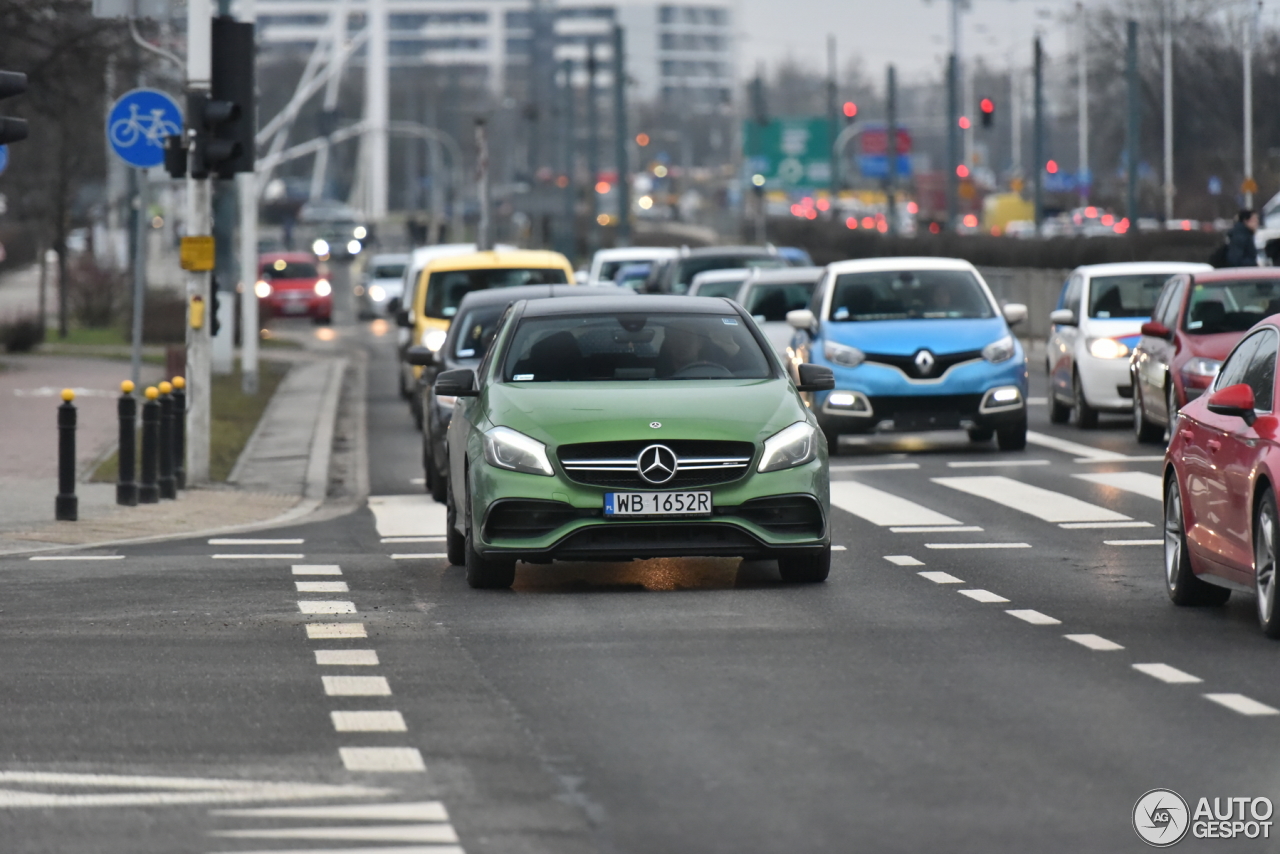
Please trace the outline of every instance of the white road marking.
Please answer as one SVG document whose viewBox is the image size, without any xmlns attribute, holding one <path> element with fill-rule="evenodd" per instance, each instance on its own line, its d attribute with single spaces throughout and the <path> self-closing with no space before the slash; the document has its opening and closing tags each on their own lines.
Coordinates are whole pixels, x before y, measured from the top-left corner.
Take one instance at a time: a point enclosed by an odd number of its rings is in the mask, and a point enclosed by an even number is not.
<svg viewBox="0 0 1280 854">
<path fill-rule="evenodd" d="M 357 666 L 377 666 L 379 662 L 377 650 L 315 650 L 316 665 Z"/>
<path fill-rule="evenodd" d="M 353 622 L 345 623 L 311 623 L 306 626 L 307 634 L 309 639 L 341 639 L 366 638 L 367 634 L 363 623 Z"/>
<path fill-rule="evenodd" d="M 392 790 L 350 785 L 346 786 L 299 783 L 199 778 L 153 777 L 126 775 L 7 771 L 0 774 L 0 808 L 151 806 L 364 797 L 377 797 L 390 794 Z M 84 793 L 55 793 L 44 791 L 24 791 L 13 787 L 22 785 L 149 790 L 134 792 Z"/>
<path fill-rule="evenodd" d="M 1246 716 L 1260 716 L 1280 714 L 1280 710 L 1267 705 L 1239 693 L 1221 693 L 1219 694 L 1204 694 L 1205 698 Z"/>
<path fill-rule="evenodd" d="M 964 583 L 963 580 L 943 571 L 923 571 L 918 573 L 922 577 L 939 584 L 947 584 Z"/>
<path fill-rule="evenodd" d="M 987 603 L 1006 603 L 1010 601 L 1006 598 L 985 589 L 970 589 L 957 591 L 963 595 L 978 602 Z"/>
<path fill-rule="evenodd" d="M 276 539 L 232 538 L 216 538 L 207 540 L 209 545 L 223 545 L 227 546 L 250 545 L 301 545 L 306 541 L 302 538 Z"/>
<path fill-rule="evenodd" d="M 963 532 L 980 532 L 985 529 L 977 526 L 965 526 L 893 526 L 889 530 L 894 533 L 940 533 Z"/>
<path fill-rule="evenodd" d="M 413 478 L 410 478 L 408 482 L 412 485 L 417 485 L 421 486 L 425 485 L 425 477 L 417 477 Z"/>
<path fill-rule="evenodd" d="M 1163 663 L 1142 663 L 1132 665 L 1133 668 L 1141 672 L 1168 684 L 1179 684 L 1198 683 L 1204 680 Z"/>
<path fill-rule="evenodd" d="M 859 464 L 851 465 L 831 466 L 829 470 L 835 472 L 876 471 L 911 470 L 915 470 L 920 468 L 919 463 L 883 463 L 881 464 Z"/>
<path fill-rule="evenodd" d="M 297 602 L 300 612 L 307 614 L 348 614 L 358 612 L 354 604 L 348 601 L 314 600 L 301 600 Z"/>
<path fill-rule="evenodd" d="M 1112 546 L 1156 546 L 1163 545 L 1164 541 L 1161 539 L 1135 539 L 1131 540 L 1103 540 L 1104 544 Z"/>
<path fill-rule="evenodd" d="M 444 505 L 436 502 L 427 494 L 414 495 L 372 496 L 368 497 L 368 506 L 374 515 L 378 534 L 383 537 L 418 536 L 442 536 L 446 530 L 446 509 Z"/>
<path fill-rule="evenodd" d="M 447 558 L 447 553 L 401 553 L 397 554 L 391 554 L 390 558 L 394 560 L 433 559 L 442 559 Z"/>
<path fill-rule="evenodd" d="M 306 558 L 304 554 L 271 554 L 265 553 L 247 554 L 214 554 L 210 557 L 214 559 L 235 560 L 245 560 L 280 559 L 297 560 Z"/>
<path fill-rule="evenodd" d="M 1047 405 L 1048 401 L 1048 397 L 1028 397 L 1026 402 L 1030 405 Z"/>
<path fill-rule="evenodd" d="M 959 521 L 896 495 L 853 481 L 835 481 L 830 484 L 831 504 L 878 526 L 937 525 L 961 525 Z"/>
<path fill-rule="evenodd" d="M 388 696 L 392 693 L 387 679 L 382 676 L 338 676 L 326 675 L 321 677 L 327 696 Z"/>
<path fill-rule="evenodd" d="M 451 825 L 444 823 L 425 824 L 377 825 L 365 826 L 339 827 L 326 826 L 314 827 L 213 831 L 211 835 L 229 838 L 295 839 L 395 842 L 448 843 L 458 842 L 458 838 Z"/>
<path fill-rule="evenodd" d="M 1095 634 L 1066 634 L 1064 637 L 1089 649 L 1097 651 L 1111 651 L 1124 649 L 1124 647 L 1114 642 L 1101 637 Z"/>
<path fill-rule="evenodd" d="M 920 566 L 925 564 L 912 556 L 904 555 L 885 555 L 884 559 L 898 566 Z"/>
<path fill-rule="evenodd" d="M 1090 461 L 1124 461 L 1129 459 L 1126 455 L 1100 449 L 1041 433 L 1034 431 L 1028 431 L 1027 436 L 1028 443 L 1054 450 Z"/>
<path fill-rule="evenodd" d="M 993 460 L 971 461 L 953 461 L 946 464 L 951 468 L 980 468 L 1014 466 L 1032 466 L 1049 465 L 1050 461 L 1046 459 L 1023 459 L 1019 460 Z"/>
<path fill-rule="evenodd" d="M 1031 548 L 1031 544 L 1019 542 L 999 542 L 995 543 L 926 543 L 925 547 L 929 549 L 940 550 L 979 549 L 1012 549 Z"/>
<path fill-rule="evenodd" d="M 349 820 L 411 821 L 424 822 L 444 822 L 449 820 L 445 806 L 439 801 L 373 804 L 339 804 L 316 807 L 280 807 L 256 809 L 235 809 L 213 810 L 211 814 L 243 817 Z"/>
<path fill-rule="evenodd" d="M 339 749 L 341 758 L 348 771 L 392 772 L 422 772 L 426 770 L 420 751 L 415 748 L 393 747 L 343 747 Z"/>
<path fill-rule="evenodd" d="M 29 558 L 30 561 L 62 561 L 85 560 L 119 560 L 124 558 L 124 555 L 36 555 Z"/>
<path fill-rule="evenodd" d="M 406 732 L 407 727 L 401 713 L 397 711 L 331 711 L 331 718 L 336 732 L 356 731 L 371 732 Z"/>
<path fill-rule="evenodd" d="M 1059 527 L 1065 529 L 1072 530 L 1091 529 L 1148 528 L 1153 527 L 1153 523 L 1141 521 L 1129 521 L 1125 522 L 1096 522 L 1074 523 L 1060 523 Z"/>
<path fill-rule="evenodd" d="M 1163 479 L 1158 475 L 1146 472 L 1098 472 L 1100 473 L 1077 474 L 1073 477 L 1119 490 L 1133 493 L 1159 501 L 1163 501 Z"/>
<path fill-rule="evenodd" d="M 344 581 L 295 581 L 296 592 L 305 593 L 342 593 L 349 592 L 348 584 Z"/>
<path fill-rule="evenodd" d="M 846 551 L 848 547 L 841 545 L 834 545 L 831 547 L 832 551 Z"/>
<path fill-rule="evenodd" d="M 1163 462 L 1165 459 L 1165 455 L 1161 454 L 1162 455 L 1137 455 L 1125 457 L 1126 462 Z"/>
<path fill-rule="evenodd" d="M 988 500 L 1033 516 L 1047 522 L 1129 521 L 1130 517 L 1058 492 L 1034 486 L 1003 476 L 956 477 L 932 478 L 935 483 Z"/>
<path fill-rule="evenodd" d="M 1018 609 L 1016 610 L 1006 610 L 1006 613 L 1019 619 L 1034 625 L 1055 625 L 1062 624 L 1060 620 L 1051 617 L 1035 610 L 1027 609 Z"/>
<path fill-rule="evenodd" d="M 339 565 L 296 565 L 292 567 L 292 575 L 343 575 Z"/>
<path fill-rule="evenodd" d="M 417 537 L 407 536 L 405 537 L 384 537 L 379 541 L 383 544 L 406 543 L 417 543 L 440 542 L 447 540 L 445 536 L 429 536 Z"/>
<path fill-rule="evenodd" d="M 466 854 L 461 846 L 428 844 L 429 845 L 404 845 L 350 848 L 296 849 L 297 848 L 227 852 L 224 854 Z"/>
</svg>

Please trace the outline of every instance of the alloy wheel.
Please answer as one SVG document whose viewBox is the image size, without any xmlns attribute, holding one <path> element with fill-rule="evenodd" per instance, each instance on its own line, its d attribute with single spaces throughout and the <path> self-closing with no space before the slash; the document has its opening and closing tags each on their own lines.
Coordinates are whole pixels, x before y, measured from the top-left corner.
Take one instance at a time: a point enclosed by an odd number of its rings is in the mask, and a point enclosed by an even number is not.
<svg viewBox="0 0 1280 854">
<path fill-rule="evenodd" d="M 1276 533 L 1272 516 L 1265 506 L 1258 513 L 1255 541 L 1255 558 L 1258 607 L 1259 618 L 1264 626 L 1270 622 L 1274 605 L 1276 577 L 1275 541 Z"/>
<path fill-rule="evenodd" d="M 1180 492 L 1175 479 L 1171 479 L 1167 492 L 1165 504 L 1164 535 L 1164 553 L 1167 581 L 1170 588 L 1175 587 L 1181 558 L 1182 531 L 1183 521 Z"/>
</svg>

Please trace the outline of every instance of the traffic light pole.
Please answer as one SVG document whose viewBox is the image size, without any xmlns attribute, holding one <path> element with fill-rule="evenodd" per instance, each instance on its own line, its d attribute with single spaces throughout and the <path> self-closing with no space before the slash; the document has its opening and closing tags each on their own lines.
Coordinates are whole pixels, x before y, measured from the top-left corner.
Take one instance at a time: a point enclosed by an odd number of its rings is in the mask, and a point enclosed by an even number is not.
<svg viewBox="0 0 1280 854">
<path fill-rule="evenodd" d="M 209 481 L 211 409 L 211 307 L 210 272 L 188 271 L 186 281 L 189 312 L 187 343 L 186 378 L 187 382 L 186 447 L 187 454 L 186 477 L 188 484 L 201 484 Z M 212 71 L 212 21 L 210 0 L 188 0 L 187 90 L 189 103 L 196 98 L 207 98 L 210 92 Z M 193 150 L 198 139 L 189 128 L 189 154 L 185 227 L 186 237 L 209 235 L 211 231 L 211 203 L 208 179 L 191 177 L 191 165 L 201 154 Z"/>
</svg>

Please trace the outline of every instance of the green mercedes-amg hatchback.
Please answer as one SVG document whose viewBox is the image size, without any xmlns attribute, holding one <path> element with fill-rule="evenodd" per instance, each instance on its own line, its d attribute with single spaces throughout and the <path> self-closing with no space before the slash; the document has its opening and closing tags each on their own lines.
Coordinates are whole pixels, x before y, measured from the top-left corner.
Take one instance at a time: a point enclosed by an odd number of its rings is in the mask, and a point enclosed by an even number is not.
<svg viewBox="0 0 1280 854">
<path fill-rule="evenodd" d="M 825 580 L 830 567 L 829 478 L 825 438 L 798 392 L 831 389 L 831 370 L 817 365 L 800 365 L 798 386 L 789 378 L 751 317 L 729 299 L 641 296 L 603 300 L 572 297 L 514 302 L 497 325 L 491 347 L 479 368 L 440 373 L 434 394 L 457 398 L 448 430 L 448 555 L 452 564 L 463 565 L 472 587 L 505 588 L 514 582 L 516 562 L 568 560 L 612 561 L 671 556 L 738 556 L 751 559 L 776 559 L 784 580 L 814 582 Z"/>
</svg>

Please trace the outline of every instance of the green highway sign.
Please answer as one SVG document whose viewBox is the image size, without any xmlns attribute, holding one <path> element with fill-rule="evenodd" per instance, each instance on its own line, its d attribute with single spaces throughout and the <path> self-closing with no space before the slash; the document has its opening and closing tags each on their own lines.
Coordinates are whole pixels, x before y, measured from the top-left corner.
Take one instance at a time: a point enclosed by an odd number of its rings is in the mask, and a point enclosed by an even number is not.
<svg viewBox="0 0 1280 854">
<path fill-rule="evenodd" d="M 768 188 L 775 189 L 829 186 L 832 176 L 831 150 L 833 141 L 831 122 L 823 117 L 777 118 L 763 125 L 753 120 L 745 120 L 743 128 L 744 153 L 748 175 L 763 174 Z"/>
</svg>

